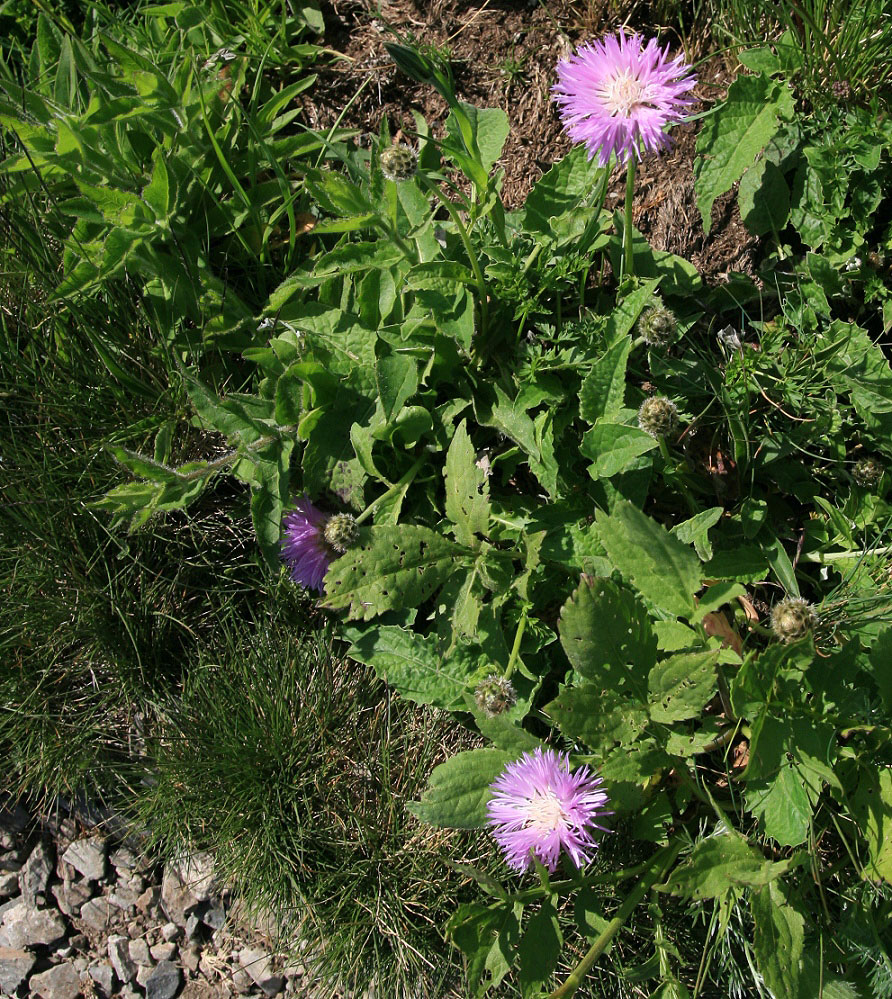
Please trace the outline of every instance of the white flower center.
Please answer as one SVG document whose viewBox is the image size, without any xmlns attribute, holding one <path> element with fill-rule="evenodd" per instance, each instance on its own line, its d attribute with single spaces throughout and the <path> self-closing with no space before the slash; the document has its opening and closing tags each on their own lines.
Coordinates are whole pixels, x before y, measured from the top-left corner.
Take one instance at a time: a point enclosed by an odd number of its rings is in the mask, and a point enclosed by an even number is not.
<svg viewBox="0 0 892 999">
<path fill-rule="evenodd" d="M 527 828 L 533 828 L 541 832 L 552 832 L 560 826 L 567 824 L 567 815 L 563 805 L 556 795 L 551 789 L 543 792 L 537 792 L 529 801 L 527 809 Z"/>
<path fill-rule="evenodd" d="M 643 103 L 646 98 L 646 86 L 630 70 L 624 70 L 605 82 L 602 93 L 604 104 L 612 116 L 629 117 L 636 107 Z"/>
</svg>

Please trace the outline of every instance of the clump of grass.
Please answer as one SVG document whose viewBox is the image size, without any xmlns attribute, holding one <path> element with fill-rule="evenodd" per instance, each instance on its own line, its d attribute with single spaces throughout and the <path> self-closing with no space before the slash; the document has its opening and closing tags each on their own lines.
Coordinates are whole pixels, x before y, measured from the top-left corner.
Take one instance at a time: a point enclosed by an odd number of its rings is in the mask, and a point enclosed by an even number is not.
<svg viewBox="0 0 892 999">
<path fill-rule="evenodd" d="M 399 700 L 366 668 L 336 657 L 326 628 L 310 634 L 304 609 L 287 582 L 279 592 L 261 608 L 257 623 L 233 617 L 223 625 L 215 653 L 204 652 L 190 670 L 182 695 L 168 699 L 163 708 L 164 721 L 150 747 L 152 783 L 139 797 L 139 820 L 151 828 L 154 841 L 166 851 L 197 847 L 213 851 L 219 870 L 247 906 L 271 912 L 283 928 L 282 946 L 298 931 L 318 941 L 312 971 L 333 986 L 361 989 L 374 985 L 380 996 L 437 996 L 461 974 L 456 957 L 442 941 L 438 928 L 452 910 L 461 881 L 444 862 L 468 847 L 456 835 L 420 826 L 406 811 L 406 802 L 419 796 L 432 766 L 475 740 L 445 714 L 424 711 Z"/>
</svg>

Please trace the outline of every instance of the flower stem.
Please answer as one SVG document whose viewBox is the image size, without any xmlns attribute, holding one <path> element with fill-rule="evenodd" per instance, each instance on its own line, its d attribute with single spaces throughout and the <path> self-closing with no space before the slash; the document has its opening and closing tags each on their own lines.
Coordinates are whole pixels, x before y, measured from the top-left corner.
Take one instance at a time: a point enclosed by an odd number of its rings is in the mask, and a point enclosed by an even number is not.
<svg viewBox="0 0 892 999">
<path fill-rule="evenodd" d="M 424 456 L 416 460 L 413 464 L 401 478 L 373 501 L 361 514 L 356 517 L 355 522 L 358 525 L 364 522 L 376 509 L 382 502 L 389 498 L 413 480 L 418 471 L 427 459 Z"/>
<path fill-rule="evenodd" d="M 521 613 L 521 616 L 517 627 L 513 644 L 504 674 L 504 679 L 510 679 L 519 658 L 520 647 L 527 623 L 528 611 L 527 605 L 523 605 Z"/>
<path fill-rule="evenodd" d="M 656 853 L 650 862 L 648 870 L 625 900 L 615 916 L 595 941 L 593 945 L 558 989 L 551 993 L 548 999 L 568 999 L 575 994 L 587 973 L 603 953 L 634 910 L 654 884 L 664 876 L 674 862 L 683 845 L 680 837 Z"/>
<path fill-rule="evenodd" d="M 624 277 L 634 276 L 634 267 L 632 209 L 636 168 L 636 161 L 634 156 L 630 156 L 627 169 L 627 175 L 625 199 L 625 216 L 623 234 L 624 267 L 623 272 Z"/>
</svg>

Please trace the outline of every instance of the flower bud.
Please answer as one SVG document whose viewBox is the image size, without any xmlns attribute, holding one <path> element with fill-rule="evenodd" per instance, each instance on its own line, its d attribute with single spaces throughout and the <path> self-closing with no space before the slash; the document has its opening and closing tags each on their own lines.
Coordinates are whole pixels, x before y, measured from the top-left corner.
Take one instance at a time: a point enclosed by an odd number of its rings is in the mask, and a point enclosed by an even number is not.
<svg viewBox="0 0 892 999">
<path fill-rule="evenodd" d="M 638 412 L 638 423 L 641 429 L 656 439 L 667 437 L 675 431 L 678 425 L 678 413 L 676 405 L 666 397 L 656 396 L 647 399 L 643 402 Z"/>
<path fill-rule="evenodd" d="M 646 344 L 650 346 L 667 346 L 673 338 L 677 329 L 677 322 L 673 313 L 663 305 L 659 304 L 644 311 L 638 321 L 638 329 Z"/>
<path fill-rule="evenodd" d="M 380 165 L 382 173 L 387 180 L 398 182 L 409 180 L 414 176 L 417 170 L 417 157 L 414 151 L 406 145 L 396 144 L 380 152 Z"/>
<path fill-rule="evenodd" d="M 771 627 L 776 637 L 782 642 L 787 644 L 802 638 L 817 624 L 818 618 L 810 604 L 801 597 L 788 597 L 776 604 L 772 610 L 771 617 Z"/>
<path fill-rule="evenodd" d="M 475 691 L 475 700 L 479 709 L 491 717 L 501 714 L 510 709 L 517 701 L 516 691 L 509 680 L 495 673 L 488 675 Z"/>
<path fill-rule="evenodd" d="M 329 518 L 324 529 L 324 539 L 333 549 L 342 554 L 352 547 L 358 537 L 359 529 L 353 516 L 349 514 L 335 514 Z"/>
<path fill-rule="evenodd" d="M 853 467 L 851 472 L 853 480 L 860 486 L 867 489 L 874 488 L 878 483 L 884 471 L 882 464 L 874 458 L 870 457 L 866 457 L 858 460 Z"/>
</svg>

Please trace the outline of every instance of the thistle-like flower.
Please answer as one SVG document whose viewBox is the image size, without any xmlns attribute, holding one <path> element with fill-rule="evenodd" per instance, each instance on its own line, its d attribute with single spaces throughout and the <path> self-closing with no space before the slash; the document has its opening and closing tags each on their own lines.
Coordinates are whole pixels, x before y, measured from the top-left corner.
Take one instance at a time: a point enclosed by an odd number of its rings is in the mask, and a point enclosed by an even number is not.
<svg viewBox="0 0 892 999">
<path fill-rule="evenodd" d="M 818 617 L 814 610 L 806 600 L 800 597 L 787 597 L 775 605 L 771 614 L 771 627 L 776 637 L 786 645 L 804 637 L 817 623 Z"/>
<path fill-rule="evenodd" d="M 648 346 L 659 347 L 669 345 L 677 329 L 677 322 L 673 313 L 663 305 L 660 304 L 649 308 L 644 311 L 638 321 L 638 327 L 640 334 Z"/>
<path fill-rule="evenodd" d="M 396 144 L 380 152 L 379 160 L 382 173 L 387 180 L 398 182 L 409 180 L 414 176 L 417 170 L 417 156 L 411 148 L 403 144 Z"/>
<path fill-rule="evenodd" d="M 668 437 L 678 428 L 678 413 L 676 405 L 666 397 L 655 396 L 644 400 L 638 412 L 638 422 L 640 429 L 657 439 Z"/>
<path fill-rule="evenodd" d="M 479 709 L 491 717 L 501 714 L 510 709 L 517 702 L 517 695 L 514 687 L 509 680 L 498 674 L 494 673 L 487 676 L 477 687 L 475 691 L 475 700 Z"/>
<path fill-rule="evenodd" d="M 520 872 L 530 869 L 534 855 L 551 873 L 556 870 L 561 851 L 565 849 L 576 866 L 580 868 L 591 860 L 591 851 L 598 846 L 592 830 L 608 831 L 597 821 L 611 812 L 605 810 L 608 799 L 601 780 L 585 766 L 571 772 L 567 755 L 540 748 L 509 764 L 491 786 L 492 796 L 487 806 L 488 822 L 509 866 Z"/>
<path fill-rule="evenodd" d="M 860 486 L 867 489 L 874 488 L 878 483 L 884 471 L 882 464 L 874 458 L 870 457 L 866 457 L 858 460 L 854 465 L 851 472 L 853 480 Z"/>
<path fill-rule="evenodd" d="M 606 166 L 613 152 L 621 164 L 632 158 L 640 160 L 644 152 L 659 151 L 671 143 L 664 130 L 671 124 L 682 121 L 685 109 L 695 101 L 683 97 L 697 82 L 680 55 L 670 61 L 667 47 L 661 51 L 655 38 L 643 45 L 640 35 L 626 36 L 621 29 L 617 35 L 583 46 L 557 65 L 558 83 L 551 89 L 559 106 L 564 127 L 571 139 L 585 144 L 590 160 L 598 153 L 600 166 Z"/>
<path fill-rule="evenodd" d="M 293 581 L 323 593 L 323 580 L 331 562 L 337 557 L 338 553 L 326 539 L 326 529 L 332 517 L 315 507 L 305 495 L 296 502 L 296 508 L 283 517 L 284 536 L 281 543 L 282 556 L 288 567 Z"/>
<path fill-rule="evenodd" d="M 324 528 L 324 537 L 326 542 L 339 553 L 342 554 L 352 547 L 358 536 L 359 528 L 354 517 L 349 514 L 335 514 L 330 517 Z"/>
</svg>

